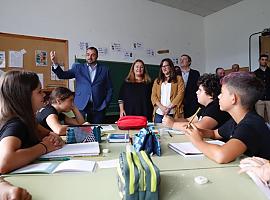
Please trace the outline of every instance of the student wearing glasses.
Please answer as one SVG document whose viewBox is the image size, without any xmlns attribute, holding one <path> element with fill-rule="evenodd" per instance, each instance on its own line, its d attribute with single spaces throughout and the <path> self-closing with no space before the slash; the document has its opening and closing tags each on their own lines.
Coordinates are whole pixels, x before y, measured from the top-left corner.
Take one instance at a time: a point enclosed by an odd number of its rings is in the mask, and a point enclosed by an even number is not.
<svg viewBox="0 0 270 200">
<path fill-rule="evenodd" d="M 198 89 L 196 93 L 197 95 L 198 101 L 203 107 L 195 114 L 191 117 L 187 118 L 181 118 L 175 120 L 167 116 L 163 118 L 163 124 L 168 127 L 176 129 L 185 130 L 187 126 L 191 121 L 199 128 L 205 129 L 209 129 L 213 130 L 218 128 L 222 125 L 228 120 L 230 119 L 230 115 L 225 111 L 221 111 L 219 105 L 218 96 L 221 91 L 221 86 L 219 77 L 214 74 L 204 74 L 199 78 L 198 83 Z"/>
<path fill-rule="evenodd" d="M 166 58 L 161 61 L 160 65 L 160 69 L 158 77 L 154 82 L 152 90 L 151 100 L 154 107 L 153 116 L 154 114 L 154 123 L 161 123 L 164 116 L 167 115 L 171 116 L 175 118 L 183 117 L 183 109 L 184 87 L 184 82 L 181 76 L 176 76 L 174 65 L 171 59 Z"/>
</svg>

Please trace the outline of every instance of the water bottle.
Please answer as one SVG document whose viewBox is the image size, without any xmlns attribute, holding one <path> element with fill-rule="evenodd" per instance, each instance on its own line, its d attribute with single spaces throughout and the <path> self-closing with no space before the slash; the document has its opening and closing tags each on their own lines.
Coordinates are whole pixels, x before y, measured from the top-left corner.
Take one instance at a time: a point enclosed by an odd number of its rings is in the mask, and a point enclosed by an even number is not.
<svg viewBox="0 0 270 200">
<path fill-rule="evenodd" d="M 76 142 L 74 129 L 72 128 L 68 128 L 67 133 L 67 144 L 77 143 Z"/>
</svg>

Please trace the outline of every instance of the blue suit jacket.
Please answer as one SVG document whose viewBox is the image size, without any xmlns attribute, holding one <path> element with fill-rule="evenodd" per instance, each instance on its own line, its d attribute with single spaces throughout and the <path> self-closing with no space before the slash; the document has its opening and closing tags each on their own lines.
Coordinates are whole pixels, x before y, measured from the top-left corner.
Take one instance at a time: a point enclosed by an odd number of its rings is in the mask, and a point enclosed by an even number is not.
<svg viewBox="0 0 270 200">
<path fill-rule="evenodd" d="M 57 75 L 59 79 L 70 79 L 75 78 L 76 80 L 75 97 L 74 101 L 79 110 L 83 110 L 86 106 L 89 101 L 92 93 L 93 106 L 94 111 L 100 111 L 106 108 L 109 104 L 112 98 L 113 89 L 109 71 L 107 67 L 97 64 L 96 69 L 96 74 L 94 78 L 93 83 L 91 81 L 88 67 L 86 63 L 82 64 L 78 63 L 74 63 L 71 69 L 64 71 L 58 66 L 55 70 L 53 66 L 52 68 L 53 72 Z"/>
</svg>

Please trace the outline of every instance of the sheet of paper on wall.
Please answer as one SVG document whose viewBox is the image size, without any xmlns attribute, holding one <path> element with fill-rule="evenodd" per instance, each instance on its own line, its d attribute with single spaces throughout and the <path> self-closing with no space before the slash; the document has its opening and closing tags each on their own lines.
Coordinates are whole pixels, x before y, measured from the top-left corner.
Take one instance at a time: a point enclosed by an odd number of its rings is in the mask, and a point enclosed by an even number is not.
<svg viewBox="0 0 270 200">
<path fill-rule="evenodd" d="M 52 71 L 52 66 L 51 69 L 51 80 L 62 80 L 58 78 L 56 74 Z M 61 70 L 64 70 L 64 66 L 59 66 L 63 69 Z"/>
<path fill-rule="evenodd" d="M 0 68 L 5 68 L 5 51 L 0 51 Z"/>
<path fill-rule="evenodd" d="M 23 68 L 23 53 L 20 51 L 9 51 L 9 67 Z"/>
<path fill-rule="evenodd" d="M 146 55 L 149 57 L 155 57 L 156 55 L 154 50 L 149 48 L 147 49 L 146 50 Z"/>
<path fill-rule="evenodd" d="M 112 42 L 111 45 L 111 50 L 112 52 L 121 53 L 122 52 L 122 48 L 120 42 Z"/>
<path fill-rule="evenodd" d="M 98 55 L 101 56 L 106 56 L 108 53 L 108 48 L 104 47 L 98 47 Z"/>
<path fill-rule="evenodd" d="M 134 60 L 134 53 L 132 51 L 124 50 L 123 51 L 123 55 L 125 60 Z"/>
<path fill-rule="evenodd" d="M 41 84 L 42 88 L 44 88 L 44 75 L 41 73 L 37 73 L 38 76 Z"/>
<path fill-rule="evenodd" d="M 142 50 L 143 48 L 143 43 L 141 42 L 133 42 L 132 45 L 132 49 L 135 50 Z"/>
</svg>

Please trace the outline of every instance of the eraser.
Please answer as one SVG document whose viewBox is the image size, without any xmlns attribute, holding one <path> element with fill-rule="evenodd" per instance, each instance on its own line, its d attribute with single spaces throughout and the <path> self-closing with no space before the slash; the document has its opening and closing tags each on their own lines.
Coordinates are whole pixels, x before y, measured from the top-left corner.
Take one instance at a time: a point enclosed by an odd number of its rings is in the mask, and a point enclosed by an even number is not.
<svg viewBox="0 0 270 200">
<path fill-rule="evenodd" d="M 201 185 L 207 183 L 208 181 L 208 179 L 206 177 L 202 176 L 198 176 L 194 178 L 194 180 L 196 183 Z"/>
<path fill-rule="evenodd" d="M 101 152 L 105 153 L 109 153 L 110 152 L 109 149 L 103 149 L 103 151 Z"/>
</svg>

